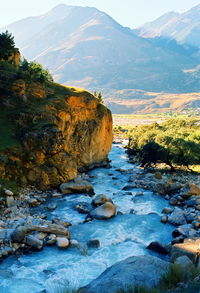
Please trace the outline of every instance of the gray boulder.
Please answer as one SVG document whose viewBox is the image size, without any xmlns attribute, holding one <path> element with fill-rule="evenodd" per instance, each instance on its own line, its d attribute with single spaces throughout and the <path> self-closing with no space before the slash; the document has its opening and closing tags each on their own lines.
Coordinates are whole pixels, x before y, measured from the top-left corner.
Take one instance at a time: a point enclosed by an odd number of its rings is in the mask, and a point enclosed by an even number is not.
<svg viewBox="0 0 200 293">
<path fill-rule="evenodd" d="M 96 219 L 103 220 L 109 219 L 113 217 L 114 215 L 115 217 L 116 211 L 116 206 L 110 202 L 107 202 L 102 205 L 91 211 L 90 214 L 91 217 Z"/>
<path fill-rule="evenodd" d="M 25 240 L 26 244 L 27 244 L 33 248 L 37 249 L 38 250 L 42 249 L 43 245 L 43 241 L 40 240 L 32 235 L 28 235 Z"/>
<path fill-rule="evenodd" d="M 127 289 L 133 288 L 138 285 L 139 286 L 146 286 L 149 288 L 151 288 L 159 283 L 161 276 L 167 272 L 170 264 L 158 258 L 151 256 L 146 255 L 144 256 L 136 256 L 130 257 L 122 261 L 115 264 L 104 271 L 98 278 L 94 280 L 85 287 L 82 288 L 78 291 L 81 293 L 111 293 L 120 292 Z"/>
<path fill-rule="evenodd" d="M 23 226 L 19 226 L 19 227 L 15 229 L 11 235 L 11 240 L 14 242 L 19 242 L 23 241 L 23 240 L 25 237 L 27 233 L 27 228 Z"/>
<path fill-rule="evenodd" d="M 169 215 L 168 220 L 168 222 L 172 224 L 173 225 L 177 226 L 187 224 L 186 217 L 185 219 L 184 211 L 179 208 L 176 207 L 173 212 Z"/>
</svg>

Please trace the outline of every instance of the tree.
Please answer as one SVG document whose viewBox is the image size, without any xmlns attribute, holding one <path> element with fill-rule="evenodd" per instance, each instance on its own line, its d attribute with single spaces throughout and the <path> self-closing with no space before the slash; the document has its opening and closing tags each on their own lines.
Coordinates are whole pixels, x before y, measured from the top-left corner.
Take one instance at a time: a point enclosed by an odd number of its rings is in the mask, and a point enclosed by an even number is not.
<svg viewBox="0 0 200 293">
<path fill-rule="evenodd" d="M 174 168 L 170 161 L 170 156 L 168 150 L 161 146 L 155 142 L 148 142 L 150 143 L 145 144 L 140 151 L 139 155 L 141 163 L 141 167 L 150 167 L 152 163 L 154 164 L 159 162 L 163 162 L 170 166 L 173 171 Z"/>
<path fill-rule="evenodd" d="M 13 53 L 15 49 L 15 45 L 14 38 L 8 31 L 5 32 L 0 34 L 0 59 L 2 59 L 7 60 L 9 56 Z"/>
<path fill-rule="evenodd" d="M 30 78 L 37 81 L 44 82 L 49 81 L 47 82 L 52 82 L 53 80 L 53 79 L 48 69 L 42 68 L 44 67 L 40 64 L 36 62 L 30 62 L 30 63 L 25 59 L 21 62 L 20 69 L 26 74 L 28 74 L 29 78 Z"/>
<path fill-rule="evenodd" d="M 99 101 L 99 102 L 103 104 L 104 102 L 102 97 L 102 93 L 100 92 L 97 93 L 95 90 L 93 94 Z"/>
</svg>

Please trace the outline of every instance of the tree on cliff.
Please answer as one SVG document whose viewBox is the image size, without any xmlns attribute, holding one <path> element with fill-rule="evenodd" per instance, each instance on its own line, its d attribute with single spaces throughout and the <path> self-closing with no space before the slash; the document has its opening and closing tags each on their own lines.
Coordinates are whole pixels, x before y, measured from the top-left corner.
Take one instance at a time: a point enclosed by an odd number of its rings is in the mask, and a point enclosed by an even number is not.
<svg viewBox="0 0 200 293">
<path fill-rule="evenodd" d="M 103 98 L 102 97 L 102 93 L 101 92 L 97 93 L 98 92 L 94 91 L 94 96 L 98 99 L 100 103 L 104 104 Z"/>
<path fill-rule="evenodd" d="M 15 48 L 15 45 L 14 38 L 11 33 L 10 33 L 7 31 L 0 34 L 0 59 L 2 59 L 7 60 L 8 58 L 13 52 Z"/>
</svg>

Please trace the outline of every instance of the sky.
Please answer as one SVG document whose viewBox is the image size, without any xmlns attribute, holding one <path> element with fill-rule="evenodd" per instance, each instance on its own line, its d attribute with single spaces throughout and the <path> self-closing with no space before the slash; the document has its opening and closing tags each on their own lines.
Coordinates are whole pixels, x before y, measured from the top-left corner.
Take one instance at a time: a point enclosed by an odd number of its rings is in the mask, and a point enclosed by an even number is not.
<svg viewBox="0 0 200 293">
<path fill-rule="evenodd" d="M 90 6 L 95 7 L 107 13 L 123 26 L 127 26 L 133 28 L 141 25 L 146 22 L 151 21 L 155 19 L 165 13 L 171 11 L 183 12 L 188 10 L 194 6 L 200 4 L 200 0 L 0 0 L 0 28 L 15 21 L 20 20 L 26 17 L 40 15 L 45 13 L 57 5 L 61 3 L 71 5 Z"/>
</svg>

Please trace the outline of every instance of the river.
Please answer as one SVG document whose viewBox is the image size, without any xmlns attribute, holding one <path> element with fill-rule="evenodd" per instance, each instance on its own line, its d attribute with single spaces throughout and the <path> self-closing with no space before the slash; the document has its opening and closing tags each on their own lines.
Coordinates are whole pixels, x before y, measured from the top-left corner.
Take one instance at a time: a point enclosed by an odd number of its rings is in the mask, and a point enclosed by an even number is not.
<svg viewBox="0 0 200 293">
<path fill-rule="evenodd" d="M 10 257 L 3 262 L 0 266 L 0 275 L 1 293 L 37 293 L 41 292 L 52 293 L 57 293 L 62 292 L 63 287 L 76 289 L 87 284 L 92 280 L 100 275 L 105 269 L 113 264 L 130 256 L 137 255 L 145 255 L 151 253 L 146 247 L 151 241 L 160 241 L 163 243 L 169 243 L 171 239 L 171 233 L 174 228 L 168 224 L 163 225 L 160 221 L 161 210 L 168 205 L 167 201 L 149 191 L 138 189 L 133 189 L 128 192 L 122 189 L 128 180 L 129 173 L 142 172 L 139 168 L 129 163 L 122 144 L 113 145 L 109 157 L 111 161 L 112 168 L 108 169 L 104 168 L 98 168 L 88 172 L 90 180 L 93 185 L 96 194 L 105 194 L 112 198 L 113 202 L 117 205 L 118 215 L 111 219 L 106 221 L 94 220 L 91 222 L 83 224 L 86 215 L 78 213 L 73 207 L 80 202 L 86 202 L 90 203 L 92 199 L 86 195 L 75 194 L 66 196 L 60 199 L 56 199 L 57 206 L 56 210 L 49 214 L 49 217 L 58 217 L 62 220 L 68 221 L 73 224 L 70 228 L 71 238 L 77 240 L 85 251 L 84 255 L 76 248 L 70 248 L 65 250 L 61 250 L 55 247 L 45 247 L 42 251 L 30 253 L 19 257 Z M 98 239 L 101 244 L 99 248 L 92 248 L 86 249 L 86 242 L 90 239 Z M 142 196 L 135 195 L 140 191 L 144 192 Z M 121 173 L 119 169 L 125 170 Z"/>
</svg>

